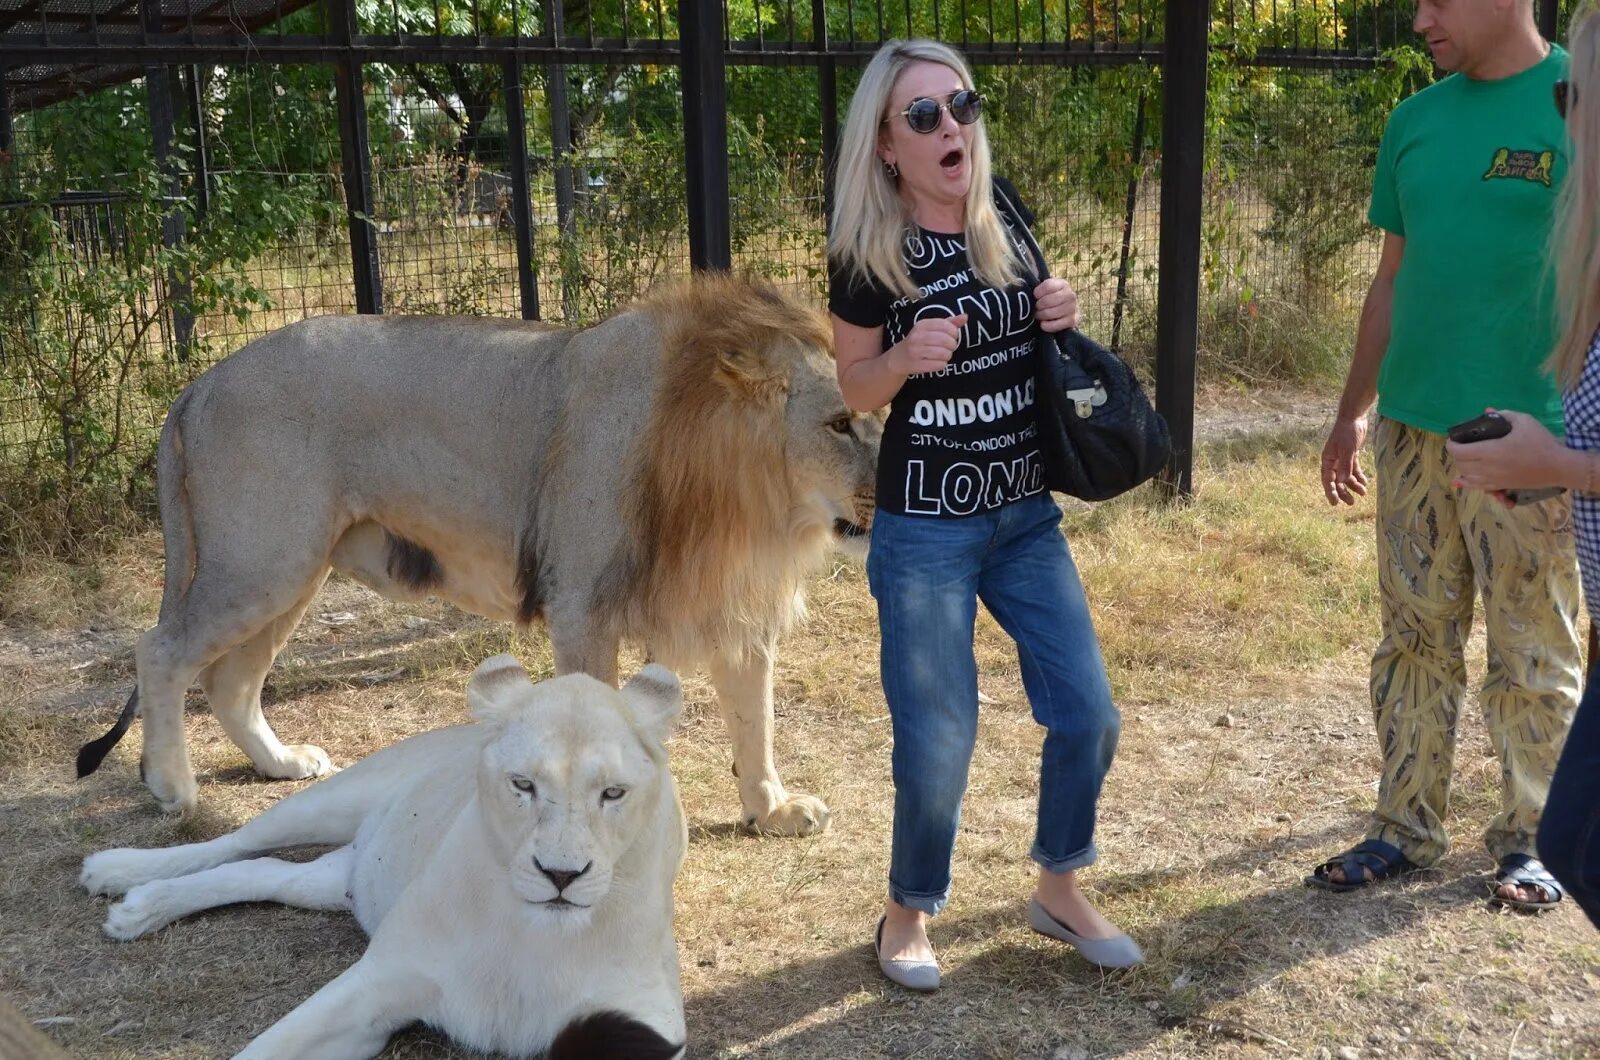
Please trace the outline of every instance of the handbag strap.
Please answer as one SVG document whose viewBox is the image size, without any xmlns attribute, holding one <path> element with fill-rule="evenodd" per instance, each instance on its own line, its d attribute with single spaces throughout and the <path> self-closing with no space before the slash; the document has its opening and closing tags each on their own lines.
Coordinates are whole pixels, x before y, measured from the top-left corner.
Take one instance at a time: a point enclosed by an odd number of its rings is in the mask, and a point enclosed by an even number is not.
<svg viewBox="0 0 1600 1060">
<path fill-rule="evenodd" d="M 1015 226 L 1021 233 L 1024 241 L 1034 261 L 1036 269 L 1032 282 L 1034 286 L 1050 276 L 1046 259 L 1030 228 L 1023 219 L 1020 210 L 1007 194 L 1001 184 L 997 180 L 994 184 L 994 191 L 1004 209 L 1014 222 Z"/>
<path fill-rule="evenodd" d="M 1077 387 L 1069 385 L 1064 392 L 1076 403 L 1079 416 L 1088 416 L 1090 407 L 1105 403 L 1105 392 L 1100 379 L 1086 374 L 1084 367 L 1069 349 L 1075 329 L 1067 329 L 1058 334 L 1047 332 L 1041 328 L 1039 332 L 1040 351 L 1048 357 L 1048 352 L 1054 350 L 1058 360 L 1071 371 L 1078 373 L 1075 381 L 1082 380 Z M 995 181 L 994 190 L 1004 210 L 1009 213 L 1020 231 L 1038 270 L 1032 281 L 1034 286 L 1050 275 L 1044 254 L 1030 228 L 1022 218 L 1020 211 L 999 183 Z"/>
</svg>

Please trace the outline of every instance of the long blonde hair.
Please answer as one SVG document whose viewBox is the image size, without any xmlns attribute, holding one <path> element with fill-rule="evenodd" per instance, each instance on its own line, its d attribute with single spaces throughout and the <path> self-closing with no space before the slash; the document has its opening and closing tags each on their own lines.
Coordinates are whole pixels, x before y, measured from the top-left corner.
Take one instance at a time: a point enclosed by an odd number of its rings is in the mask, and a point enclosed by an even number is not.
<svg viewBox="0 0 1600 1060">
<path fill-rule="evenodd" d="M 1579 384 L 1589 348 L 1600 325 L 1600 13 L 1591 3 L 1574 21 L 1569 35 L 1570 73 L 1568 121 L 1571 143 L 1569 162 L 1560 197 L 1554 234 L 1558 300 L 1561 334 L 1550 361 L 1551 370 L 1563 388 L 1570 390 Z"/>
<path fill-rule="evenodd" d="M 974 88 L 972 74 L 959 52 L 937 41 L 913 39 L 887 41 L 868 63 L 850 103 L 840 145 L 828 255 L 853 278 L 876 283 L 898 295 L 915 298 L 919 293 L 905 265 L 903 250 L 906 238 L 916 229 L 912 214 L 876 153 L 895 81 L 907 66 L 920 61 L 939 63 L 957 73 L 964 88 Z M 1016 253 L 991 198 L 991 154 L 982 118 L 975 124 L 970 158 L 972 175 L 966 203 L 965 233 L 968 259 L 976 274 L 991 287 L 1007 287 L 1021 278 Z"/>
</svg>

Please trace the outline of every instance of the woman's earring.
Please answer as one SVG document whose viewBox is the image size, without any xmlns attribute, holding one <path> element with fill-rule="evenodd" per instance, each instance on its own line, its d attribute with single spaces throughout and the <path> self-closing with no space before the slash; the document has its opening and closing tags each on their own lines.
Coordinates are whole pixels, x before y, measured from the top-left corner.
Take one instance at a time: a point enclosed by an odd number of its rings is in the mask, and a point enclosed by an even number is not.
<svg viewBox="0 0 1600 1060">
<path fill-rule="evenodd" d="M 893 162 L 884 162 L 884 170 L 886 175 L 892 179 L 899 177 L 899 171 L 897 165 Z"/>
</svg>

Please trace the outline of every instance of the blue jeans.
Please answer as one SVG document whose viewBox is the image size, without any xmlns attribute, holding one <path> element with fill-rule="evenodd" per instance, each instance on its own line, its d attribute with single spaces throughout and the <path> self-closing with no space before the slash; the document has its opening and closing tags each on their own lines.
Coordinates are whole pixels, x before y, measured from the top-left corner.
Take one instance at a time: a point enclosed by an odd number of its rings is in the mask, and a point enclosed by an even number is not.
<svg viewBox="0 0 1600 1060">
<path fill-rule="evenodd" d="M 1600 929 L 1600 677 L 1588 682 L 1569 733 L 1543 811 L 1537 837 L 1538 856 L 1595 925 Z"/>
<path fill-rule="evenodd" d="M 1063 873 L 1092 863 L 1097 855 L 1092 840 L 1097 800 L 1117 744 L 1120 723 L 1079 576 L 1059 527 L 1061 512 L 1047 492 L 980 515 L 961 518 L 908 517 L 879 511 L 875 514 L 868 563 L 869 584 L 878 604 L 881 638 L 881 677 L 892 720 L 895 802 L 889 895 L 902 906 L 934 914 L 948 901 L 952 852 L 976 734 L 978 709 L 974 627 L 979 598 L 1017 644 L 1022 676 L 1035 719 L 1045 728 L 1033 859 L 1050 871 Z"/>
</svg>

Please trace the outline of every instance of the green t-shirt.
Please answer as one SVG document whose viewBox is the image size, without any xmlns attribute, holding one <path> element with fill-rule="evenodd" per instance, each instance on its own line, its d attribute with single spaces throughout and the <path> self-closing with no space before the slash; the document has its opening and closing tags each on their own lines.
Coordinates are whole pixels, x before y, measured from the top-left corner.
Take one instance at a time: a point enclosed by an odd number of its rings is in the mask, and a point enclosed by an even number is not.
<svg viewBox="0 0 1600 1060">
<path fill-rule="evenodd" d="M 1519 74 L 1497 81 L 1477 81 L 1455 74 L 1402 102 L 1390 116 L 1381 144 L 1369 213 L 1371 223 L 1406 240 L 1395 287 L 1390 339 L 1378 379 L 1379 414 L 1437 434 L 1492 407 L 1526 411 L 1560 434 L 1563 416 L 1557 386 L 1542 367 L 1557 339 L 1552 274 L 1546 262 L 1557 191 L 1567 168 L 1567 130 L 1553 104 L 1553 83 L 1567 75 L 1568 54 L 1554 46 L 1549 57 Z"/>
</svg>

